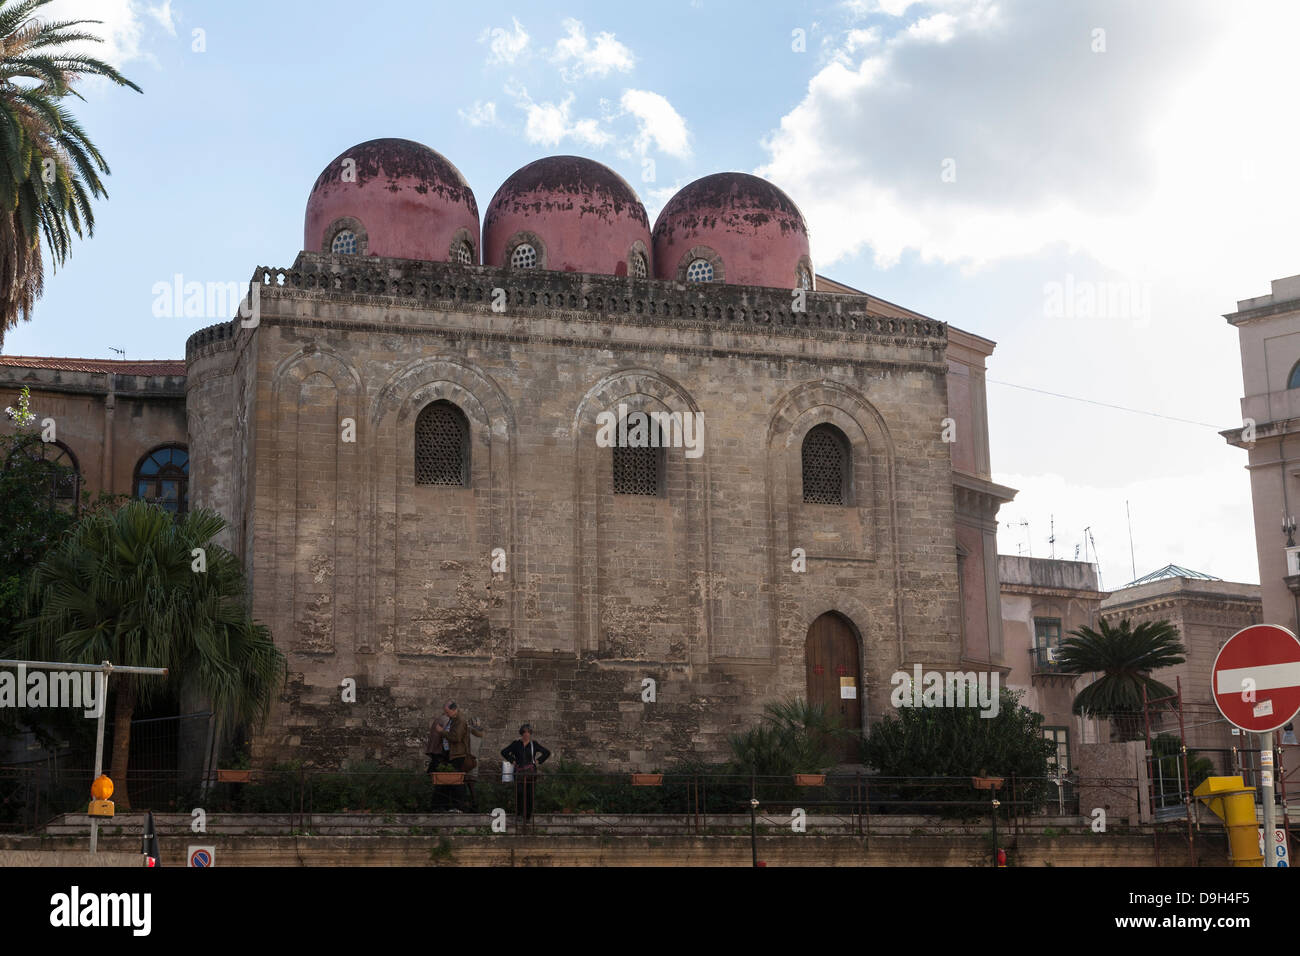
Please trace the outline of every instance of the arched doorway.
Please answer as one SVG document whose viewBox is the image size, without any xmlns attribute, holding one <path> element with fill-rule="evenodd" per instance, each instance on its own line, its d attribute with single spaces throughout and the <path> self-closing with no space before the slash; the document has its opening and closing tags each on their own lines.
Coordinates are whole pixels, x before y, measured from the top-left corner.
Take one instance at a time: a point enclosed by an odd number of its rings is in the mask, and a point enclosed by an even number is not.
<svg viewBox="0 0 1300 956">
<path fill-rule="evenodd" d="M 822 705 L 829 716 L 838 719 L 840 726 L 857 733 L 861 730 L 861 687 L 858 640 L 848 621 L 838 613 L 828 612 L 817 618 L 809 628 L 805 647 L 807 699 L 809 703 Z M 842 759 L 856 763 L 860 759 L 856 738 L 848 738 L 841 749 Z"/>
</svg>

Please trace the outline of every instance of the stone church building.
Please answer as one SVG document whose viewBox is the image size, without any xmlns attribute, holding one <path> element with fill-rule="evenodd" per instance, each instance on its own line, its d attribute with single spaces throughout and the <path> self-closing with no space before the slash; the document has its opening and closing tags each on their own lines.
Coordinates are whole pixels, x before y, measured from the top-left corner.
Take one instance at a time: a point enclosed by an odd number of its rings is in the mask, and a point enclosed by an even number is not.
<svg viewBox="0 0 1300 956">
<path fill-rule="evenodd" d="M 285 693 L 253 745 L 257 762 L 297 759 L 325 768 L 361 759 L 414 767 L 434 710 L 448 698 L 485 722 L 489 741 L 508 742 L 525 719 L 558 754 L 615 769 L 654 769 L 682 756 L 724 757 L 728 735 L 753 722 L 767 701 L 799 695 L 823 702 L 855 729 L 889 711 L 890 675 L 901 668 L 1003 670 L 995 514 L 1014 492 L 991 481 L 983 373 L 993 342 L 817 275 L 803 215 L 777 186 L 741 172 L 707 176 L 679 190 L 652 225 L 633 188 L 609 168 L 583 157 L 546 157 L 521 168 L 498 189 L 482 215 L 468 183 L 445 157 L 413 141 L 382 139 L 348 149 L 323 170 L 307 198 L 303 247 L 290 267 L 257 267 L 246 313 L 191 335 L 182 367 L 127 368 L 103 361 L 0 357 L 0 399 L 29 383 L 34 399 L 77 419 L 60 436 L 88 487 L 172 498 L 173 508 L 213 507 L 231 522 L 227 543 L 246 563 L 255 617 L 267 625 L 289 660 Z M 599 423 L 644 413 L 655 423 L 610 446 Z M 158 448 L 172 449 L 160 465 L 144 460 Z M 343 700 L 347 678 L 356 682 L 356 703 Z"/>
</svg>

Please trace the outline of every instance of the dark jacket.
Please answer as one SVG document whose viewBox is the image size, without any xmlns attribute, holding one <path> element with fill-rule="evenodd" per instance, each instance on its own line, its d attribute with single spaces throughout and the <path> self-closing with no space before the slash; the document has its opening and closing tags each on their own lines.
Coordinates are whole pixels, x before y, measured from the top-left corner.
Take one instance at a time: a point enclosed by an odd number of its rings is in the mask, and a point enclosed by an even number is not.
<svg viewBox="0 0 1300 956">
<path fill-rule="evenodd" d="M 469 752 L 469 729 L 465 718 L 459 712 L 452 719 L 446 733 L 446 738 L 450 744 L 449 759 L 453 760 L 467 756 Z"/>
<path fill-rule="evenodd" d="M 517 769 L 524 767 L 529 764 L 540 765 L 551 756 L 550 751 L 534 738 L 526 746 L 520 738 L 500 751 L 503 760 L 511 761 Z"/>
<path fill-rule="evenodd" d="M 444 731 L 439 727 L 436 719 L 431 726 L 428 738 L 426 744 L 425 753 L 431 757 L 439 758 L 443 758 L 445 753 L 443 746 Z"/>
</svg>

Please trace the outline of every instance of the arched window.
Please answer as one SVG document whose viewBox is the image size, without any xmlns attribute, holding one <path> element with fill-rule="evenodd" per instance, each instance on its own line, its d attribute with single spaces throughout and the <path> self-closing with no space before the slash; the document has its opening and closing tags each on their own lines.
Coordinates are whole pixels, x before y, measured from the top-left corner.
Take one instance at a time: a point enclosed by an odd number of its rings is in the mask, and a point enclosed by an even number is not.
<svg viewBox="0 0 1300 956">
<path fill-rule="evenodd" d="M 469 423 L 463 412 L 451 402 L 440 400 L 425 406 L 418 415 L 415 426 L 415 480 L 416 484 L 469 487 Z"/>
<path fill-rule="evenodd" d="M 708 260 L 701 258 L 697 258 L 690 263 L 687 269 L 686 278 L 688 282 L 709 282 L 713 281 L 714 273 L 713 265 Z"/>
<path fill-rule="evenodd" d="M 1289 374 L 1287 388 L 1290 389 L 1300 388 L 1300 362 L 1297 362 Z"/>
<path fill-rule="evenodd" d="M 78 462 L 70 449 L 60 441 L 44 442 L 34 437 L 21 439 L 10 454 L 6 467 L 20 454 L 26 454 L 48 477 L 42 480 L 42 491 L 47 494 L 51 507 L 68 506 L 75 509 L 79 503 L 81 475 Z"/>
<path fill-rule="evenodd" d="M 833 425 L 823 424 L 812 428 L 804 438 L 802 449 L 802 474 L 803 502 L 808 503 L 839 505 L 848 505 L 849 499 L 850 450 L 847 440 L 841 431 Z"/>
<path fill-rule="evenodd" d="M 473 265 L 474 256 L 472 247 L 468 241 L 461 240 L 454 243 L 452 250 L 452 260 L 458 264 L 464 266 L 468 266 Z"/>
<path fill-rule="evenodd" d="M 136 466 L 134 478 L 135 497 L 155 502 L 174 514 L 184 514 L 188 509 L 188 453 L 186 447 L 179 445 L 166 445 L 155 449 L 144 456 Z"/>
<path fill-rule="evenodd" d="M 665 451 L 659 428 L 645 412 L 631 412 L 621 425 L 612 450 L 613 490 L 615 494 L 659 496 L 662 489 Z"/>
<path fill-rule="evenodd" d="M 517 269 L 527 269 L 536 268 L 538 261 L 537 251 L 531 243 L 522 243 L 515 247 L 511 255 L 510 262 L 511 267 Z"/>
<path fill-rule="evenodd" d="M 807 267 L 801 264 L 797 269 L 796 274 L 796 288 L 809 291 L 813 289 L 812 273 Z"/>
<path fill-rule="evenodd" d="M 632 277 L 643 279 L 647 277 L 648 272 L 646 256 L 642 253 L 638 251 L 631 254 L 629 264 L 629 272 Z"/>
<path fill-rule="evenodd" d="M 337 254 L 355 254 L 357 251 L 357 235 L 353 230 L 347 229 L 343 229 L 335 235 L 331 244 L 331 252 Z"/>
</svg>

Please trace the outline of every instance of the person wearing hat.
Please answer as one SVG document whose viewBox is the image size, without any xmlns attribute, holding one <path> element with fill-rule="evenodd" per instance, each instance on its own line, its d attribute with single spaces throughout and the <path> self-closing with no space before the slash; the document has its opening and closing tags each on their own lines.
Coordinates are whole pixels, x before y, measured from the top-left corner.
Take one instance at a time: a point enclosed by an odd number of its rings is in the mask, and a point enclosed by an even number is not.
<svg viewBox="0 0 1300 956">
<path fill-rule="evenodd" d="M 514 763 L 517 815 L 525 822 L 531 820 L 535 795 L 535 790 L 538 768 L 551 756 L 550 751 L 532 737 L 532 726 L 526 723 L 519 728 L 519 739 L 501 750 L 502 759 Z"/>
</svg>

